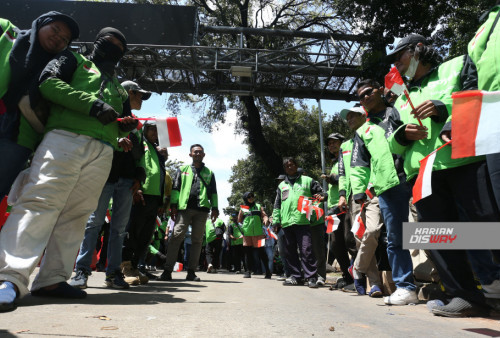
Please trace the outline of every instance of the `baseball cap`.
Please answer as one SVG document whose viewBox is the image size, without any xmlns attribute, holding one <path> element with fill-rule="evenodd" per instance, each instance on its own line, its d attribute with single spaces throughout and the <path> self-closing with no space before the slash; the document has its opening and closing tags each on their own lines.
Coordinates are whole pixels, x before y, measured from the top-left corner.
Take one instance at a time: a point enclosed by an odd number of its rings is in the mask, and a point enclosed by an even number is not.
<svg viewBox="0 0 500 338">
<path fill-rule="evenodd" d="M 360 114 L 365 114 L 365 111 L 363 107 L 359 106 L 355 106 L 353 107 L 348 109 L 344 109 L 340 112 L 340 116 L 344 119 L 346 120 L 348 113 L 352 111 Z"/>
<path fill-rule="evenodd" d="M 123 86 L 125 90 L 129 91 L 130 90 L 140 92 L 143 94 L 142 99 L 143 101 L 149 99 L 151 95 L 151 92 L 144 90 L 136 83 L 132 81 L 124 81 L 121 85 Z"/>
<path fill-rule="evenodd" d="M 338 133 L 334 133 L 330 134 L 327 138 L 327 140 L 331 139 L 343 141 L 345 138 L 342 134 Z"/>
<path fill-rule="evenodd" d="M 419 43 L 423 43 L 423 44 L 427 45 L 428 43 L 427 39 L 423 36 L 419 34 L 411 34 L 405 37 L 406 38 L 401 39 L 396 47 L 392 52 L 387 55 L 387 61 L 391 63 L 395 62 L 395 57 L 397 53 L 398 53 L 406 48 L 411 45 L 415 45 Z"/>
</svg>

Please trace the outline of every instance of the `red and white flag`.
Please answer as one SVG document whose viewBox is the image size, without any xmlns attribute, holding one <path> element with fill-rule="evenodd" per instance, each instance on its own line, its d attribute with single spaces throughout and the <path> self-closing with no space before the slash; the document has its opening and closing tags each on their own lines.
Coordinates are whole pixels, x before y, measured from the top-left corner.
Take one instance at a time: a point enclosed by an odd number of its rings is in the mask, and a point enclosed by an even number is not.
<svg viewBox="0 0 500 338">
<path fill-rule="evenodd" d="M 361 206 L 361 209 L 359 213 L 355 216 L 353 226 L 352 224 L 351 230 L 355 236 L 359 238 L 360 239 L 362 239 L 366 229 L 365 225 L 362 219 L 361 214 L 362 213 L 365 206 L 364 202 Z"/>
<path fill-rule="evenodd" d="M 265 238 L 263 238 L 258 240 L 257 241 L 257 246 L 258 248 L 266 246 L 265 245 Z"/>
<path fill-rule="evenodd" d="M 268 227 L 269 228 L 266 228 L 267 233 L 269 237 L 274 239 L 275 240 L 279 239 L 278 238 L 276 234 Z"/>
<path fill-rule="evenodd" d="M 248 213 L 250 210 L 249 211 L 250 207 L 246 205 L 240 205 L 241 211 L 244 213 Z"/>
<path fill-rule="evenodd" d="M 107 209 L 105 217 L 105 222 L 109 224 L 111 223 L 111 215 L 109 209 Z"/>
<path fill-rule="evenodd" d="M 385 79 L 385 87 L 389 90 L 393 92 L 395 94 L 399 96 L 404 93 L 404 92 L 406 88 L 405 84 L 399 72 L 396 67 L 392 67 L 388 74 L 386 74 Z"/>
<path fill-rule="evenodd" d="M 182 140 L 178 122 L 177 117 L 170 117 L 166 118 L 156 118 L 156 122 L 158 135 L 159 146 L 163 148 L 166 147 L 170 147 L 181 146 Z"/>
<path fill-rule="evenodd" d="M 312 199 L 311 201 L 308 197 L 302 196 L 300 196 L 298 200 L 297 210 L 303 214 L 306 214 L 307 219 L 310 219 L 311 214 L 312 210 L 311 205 L 312 207 Z"/>
<path fill-rule="evenodd" d="M 325 218 L 326 224 L 327 225 L 326 232 L 328 234 L 333 232 L 336 231 L 340 222 L 340 219 L 336 216 L 338 215 L 330 215 Z"/>
<path fill-rule="evenodd" d="M 452 159 L 498 153 L 500 152 L 500 91 L 493 92 L 479 91 L 465 91 L 452 94 L 453 101 L 452 116 Z"/>
<path fill-rule="evenodd" d="M 431 181 L 433 165 L 436 155 L 436 151 L 433 152 L 420 161 L 420 166 L 419 173 L 414 185 L 413 190 L 413 204 L 417 203 L 420 200 L 432 194 L 432 186 Z"/>
<path fill-rule="evenodd" d="M 157 215 L 156 219 L 156 223 L 157 227 L 161 227 L 162 222 L 161 221 L 161 220 Z"/>
</svg>

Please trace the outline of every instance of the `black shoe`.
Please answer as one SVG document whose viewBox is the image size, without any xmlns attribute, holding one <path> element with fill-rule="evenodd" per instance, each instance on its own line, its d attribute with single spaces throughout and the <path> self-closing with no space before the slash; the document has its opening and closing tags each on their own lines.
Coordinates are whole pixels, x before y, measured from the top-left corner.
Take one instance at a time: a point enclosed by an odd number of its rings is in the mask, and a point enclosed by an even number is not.
<svg viewBox="0 0 500 338">
<path fill-rule="evenodd" d="M 317 279 L 313 277 L 308 279 L 308 287 L 311 288 L 318 288 L 317 281 Z"/>
<path fill-rule="evenodd" d="M 352 284 L 349 284 L 343 287 L 342 290 L 343 292 L 352 293 L 357 293 L 356 287 L 355 287 L 354 283 L 350 283 Z"/>
<path fill-rule="evenodd" d="M 345 279 L 341 277 L 342 278 L 338 278 L 336 282 L 330 286 L 330 290 L 340 290 L 351 283 L 347 283 Z"/>
<path fill-rule="evenodd" d="M 56 288 L 52 289 L 41 288 L 37 290 L 31 291 L 31 296 L 46 297 L 64 298 L 71 299 L 81 299 L 86 297 L 87 293 L 80 289 L 71 286 L 65 282 L 58 283 Z"/>
<path fill-rule="evenodd" d="M 189 270 L 188 270 L 186 278 L 186 280 L 191 281 L 200 281 L 200 278 L 193 272 L 195 271 Z"/>
<path fill-rule="evenodd" d="M 140 272 L 144 275 L 150 280 L 158 280 L 158 276 L 155 275 L 147 271 L 146 266 L 140 266 L 142 267 L 138 267 L 139 272 Z"/>
<path fill-rule="evenodd" d="M 172 275 L 170 271 L 164 270 L 164 271 L 161 275 L 159 279 L 162 281 L 172 281 Z"/>
<path fill-rule="evenodd" d="M 98 272 L 106 272 L 105 262 L 104 264 L 100 263 L 98 263 L 97 262 L 95 271 Z"/>
<path fill-rule="evenodd" d="M 244 278 L 251 278 L 251 273 L 250 272 L 246 272 L 243 277 Z"/>
<path fill-rule="evenodd" d="M 442 306 L 437 306 L 432 308 L 431 312 L 435 315 L 449 317 L 489 317 L 489 309 L 476 303 L 471 302 L 466 300 L 459 297 L 456 297 L 451 300 L 449 304 Z"/>
<path fill-rule="evenodd" d="M 288 278 L 283 282 L 283 285 L 288 286 L 300 286 L 304 284 L 304 282 L 302 278 L 296 278 L 293 276 L 292 276 Z"/>
<path fill-rule="evenodd" d="M 265 277 L 263 278 L 267 279 L 271 279 L 272 275 L 271 273 L 266 273 Z"/>
</svg>

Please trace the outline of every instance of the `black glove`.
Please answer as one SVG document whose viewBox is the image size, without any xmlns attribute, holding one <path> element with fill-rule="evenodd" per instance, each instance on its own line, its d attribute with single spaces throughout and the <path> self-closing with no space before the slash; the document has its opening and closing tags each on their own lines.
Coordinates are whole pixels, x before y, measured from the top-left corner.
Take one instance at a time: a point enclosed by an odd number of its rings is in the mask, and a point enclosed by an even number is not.
<svg viewBox="0 0 500 338">
<path fill-rule="evenodd" d="M 101 100 L 97 99 L 93 104 L 89 113 L 90 116 L 95 117 L 104 125 L 106 125 L 112 122 L 116 121 L 119 115 L 110 105 L 106 103 Z"/>
<path fill-rule="evenodd" d="M 135 122 L 130 124 L 126 124 L 120 121 L 121 122 L 118 122 L 119 129 L 124 132 L 130 132 L 137 128 L 139 120 L 134 120 Z"/>
</svg>

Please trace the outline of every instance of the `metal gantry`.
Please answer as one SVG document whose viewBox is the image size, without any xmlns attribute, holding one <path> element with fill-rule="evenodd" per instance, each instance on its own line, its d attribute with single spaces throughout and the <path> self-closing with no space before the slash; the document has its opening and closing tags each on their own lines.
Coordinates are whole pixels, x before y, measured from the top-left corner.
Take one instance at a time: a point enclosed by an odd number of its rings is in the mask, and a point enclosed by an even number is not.
<svg viewBox="0 0 500 338">
<path fill-rule="evenodd" d="M 201 45 L 187 46 L 130 45 L 128 53 L 121 62 L 119 71 L 121 77 L 137 81 L 144 89 L 160 93 L 181 93 L 222 95 L 287 97 L 292 98 L 342 100 L 349 101 L 355 99 L 353 89 L 361 74 L 361 56 L 370 38 L 362 35 L 335 34 L 263 29 L 223 27 L 201 27 L 203 34 L 212 34 L 219 36 L 225 34 L 240 35 L 240 41 L 249 36 L 266 36 L 291 39 L 290 47 L 278 50 L 244 48 L 242 43 L 235 47 L 205 46 Z"/>
</svg>

